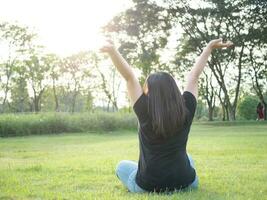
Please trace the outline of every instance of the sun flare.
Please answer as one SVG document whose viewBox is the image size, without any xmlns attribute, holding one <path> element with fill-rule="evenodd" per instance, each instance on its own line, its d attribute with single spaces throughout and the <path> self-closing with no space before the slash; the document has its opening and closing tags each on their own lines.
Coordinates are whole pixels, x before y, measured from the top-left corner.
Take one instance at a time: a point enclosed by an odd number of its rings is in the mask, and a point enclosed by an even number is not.
<svg viewBox="0 0 267 200">
<path fill-rule="evenodd" d="M 49 52 L 52 52 L 61 55 L 68 55 L 83 50 L 98 48 L 99 44 L 98 44 L 102 39 L 100 32 L 100 28 L 104 25 L 118 13 L 130 6 L 130 1 L 120 0 L 107 0 L 89 1 L 81 0 L 57 1 L 49 0 L 43 1 L 27 0 L 25 1 L 13 0 L 1 2 L 0 13 L 1 19 L 9 21 L 16 21 L 32 28 L 38 33 L 41 44 L 45 46 Z"/>
</svg>

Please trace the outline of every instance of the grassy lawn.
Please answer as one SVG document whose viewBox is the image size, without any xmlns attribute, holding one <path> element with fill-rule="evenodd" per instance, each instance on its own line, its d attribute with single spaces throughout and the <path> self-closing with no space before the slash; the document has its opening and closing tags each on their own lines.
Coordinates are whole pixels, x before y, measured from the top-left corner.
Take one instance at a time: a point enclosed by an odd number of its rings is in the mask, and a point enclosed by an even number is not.
<svg viewBox="0 0 267 200">
<path fill-rule="evenodd" d="M 125 159 L 138 160 L 138 143 L 136 131 L 120 131 L 109 133 L 91 133 L 69 134 L 52 135 L 6 138 L 0 138 L 0 199 L 107 199 L 230 199 L 252 199 L 267 199 L 267 124 L 250 123 L 250 124 L 223 125 L 219 123 L 213 124 L 197 124 L 193 125 L 188 145 L 188 151 L 194 158 L 200 182 L 200 188 L 196 191 L 181 192 L 170 195 L 142 194 L 130 194 L 117 179 L 114 173 L 114 169 L 119 161 Z"/>
</svg>

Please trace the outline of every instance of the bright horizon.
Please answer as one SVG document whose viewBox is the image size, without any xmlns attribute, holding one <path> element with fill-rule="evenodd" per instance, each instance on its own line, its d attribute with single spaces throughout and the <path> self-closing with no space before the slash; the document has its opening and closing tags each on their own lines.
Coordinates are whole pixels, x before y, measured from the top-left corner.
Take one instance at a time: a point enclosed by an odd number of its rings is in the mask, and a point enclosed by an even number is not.
<svg viewBox="0 0 267 200">
<path fill-rule="evenodd" d="M 30 0 L 20 1 L 22 0 L 10 0 L 1 2 L 0 13 L 0 17 L 1 21 L 16 22 L 21 25 L 25 25 L 34 30 L 38 35 L 38 41 L 42 46 L 43 44 L 48 52 L 55 53 L 61 56 L 65 56 L 84 50 L 95 49 L 98 47 L 101 40 L 100 28 L 115 16 L 115 15 L 131 6 L 131 0 L 100 0 L 96 1 L 76 0 L 70 0 L 66 1 L 60 0 L 55 1 L 51 0 L 42 1 Z"/>
</svg>

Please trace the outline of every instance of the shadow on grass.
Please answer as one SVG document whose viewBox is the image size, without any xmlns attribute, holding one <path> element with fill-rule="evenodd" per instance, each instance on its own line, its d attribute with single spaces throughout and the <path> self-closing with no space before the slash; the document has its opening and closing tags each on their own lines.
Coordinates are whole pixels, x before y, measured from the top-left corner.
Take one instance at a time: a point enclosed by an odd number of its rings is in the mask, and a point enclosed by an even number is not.
<svg viewBox="0 0 267 200">
<path fill-rule="evenodd" d="M 211 191 L 208 190 L 203 188 L 193 189 L 187 189 L 170 192 L 157 193 L 153 192 L 147 193 L 131 193 L 125 189 L 122 191 L 121 187 L 118 186 L 115 188 L 121 191 L 119 193 L 124 196 L 125 195 L 127 199 L 154 199 L 158 200 L 167 199 L 182 199 L 180 200 L 189 199 L 196 199 L 200 200 L 205 199 L 211 199 L 216 200 L 225 199 L 225 194 L 223 193 Z"/>
</svg>

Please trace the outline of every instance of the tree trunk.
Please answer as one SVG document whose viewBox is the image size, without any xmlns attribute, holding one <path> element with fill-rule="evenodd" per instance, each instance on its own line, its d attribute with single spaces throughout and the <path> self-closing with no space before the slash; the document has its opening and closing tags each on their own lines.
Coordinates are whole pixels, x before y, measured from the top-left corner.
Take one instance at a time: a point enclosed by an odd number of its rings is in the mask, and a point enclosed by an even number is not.
<svg viewBox="0 0 267 200">
<path fill-rule="evenodd" d="M 235 92 L 235 98 L 233 103 L 232 106 L 229 100 L 230 105 L 229 103 L 230 113 L 230 119 L 231 121 L 235 121 L 236 119 L 236 111 L 238 99 L 239 99 L 240 87 L 242 75 L 241 71 L 242 69 L 242 61 L 244 50 L 245 44 L 242 44 L 242 45 L 238 61 L 238 77 L 237 84 Z"/>
<path fill-rule="evenodd" d="M 213 106 L 209 106 L 208 110 L 209 116 L 208 114 L 209 120 L 209 121 L 213 121 L 213 115 L 214 107 Z"/>
<path fill-rule="evenodd" d="M 235 121 L 236 120 L 235 109 L 234 109 L 230 106 L 228 107 L 229 111 L 229 120 L 231 121 Z"/>
<path fill-rule="evenodd" d="M 108 100 L 107 108 L 107 112 L 109 112 L 109 110 L 110 100 Z"/>
<path fill-rule="evenodd" d="M 5 111 L 5 105 L 7 100 L 7 96 L 9 89 L 8 84 L 9 86 L 9 77 L 8 79 L 5 87 L 4 96 L 4 97 L 2 105 L 2 113 L 6 112 Z"/>
<path fill-rule="evenodd" d="M 226 121 L 229 121 L 230 120 L 229 111 L 229 107 L 228 109 L 229 105 L 228 106 L 226 102 L 224 102 L 225 106 L 226 117 Z"/>
<path fill-rule="evenodd" d="M 58 98 L 56 92 L 55 81 L 53 78 L 53 89 L 55 104 L 55 112 L 59 112 L 59 105 Z"/>
<path fill-rule="evenodd" d="M 229 118 L 228 107 L 225 100 L 222 99 L 221 94 L 221 87 L 219 93 L 217 93 L 217 95 L 219 99 L 220 103 L 222 107 L 223 116 L 222 117 L 222 121 L 229 121 Z"/>
<path fill-rule="evenodd" d="M 112 99 L 113 111 L 113 112 L 116 111 L 118 111 L 117 101 L 114 99 L 113 101 Z"/>
<path fill-rule="evenodd" d="M 6 65 L 5 63 L 6 79 L 7 79 L 5 84 L 4 99 L 2 105 L 2 111 L 4 114 L 5 110 L 5 105 L 7 100 L 7 96 L 9 91 L 9 86 L 11 79 L 11 77 L 13 72 L 12 69 L 13 71 L 13 66 L 15 62 L 15 60 L 11 61 L 9 59 L 9 61 Z"/>
<path fill-rule="evenodd" d="M 44 91 L 44 87 L 37 96 L 35 88 L 34 90 L 34 110 L 36 113 L 41 111 L 41 107 L 40 104 L 42 95 Z"/>
<path fill-rule="evenodd" d="M 76 100 L 77 95 L 75 91 L 75 93 L 73 97 L 71 109 L 71 113 L 74 113 L 75 110 Z"/>
<path fill-rule="evenodd" d="M 36 95 L 34 95 L 34 111 L 35 113 L 39 112 L 39 104 L 38 99 Z"/>
<path fill-rule="evenodd" d="M 226 116 L 225 107 L 223 103 L 220 105 L 222 106 L 222 110 L 223 114 L 222 121 L 226 121 Z"/>
</svg>

